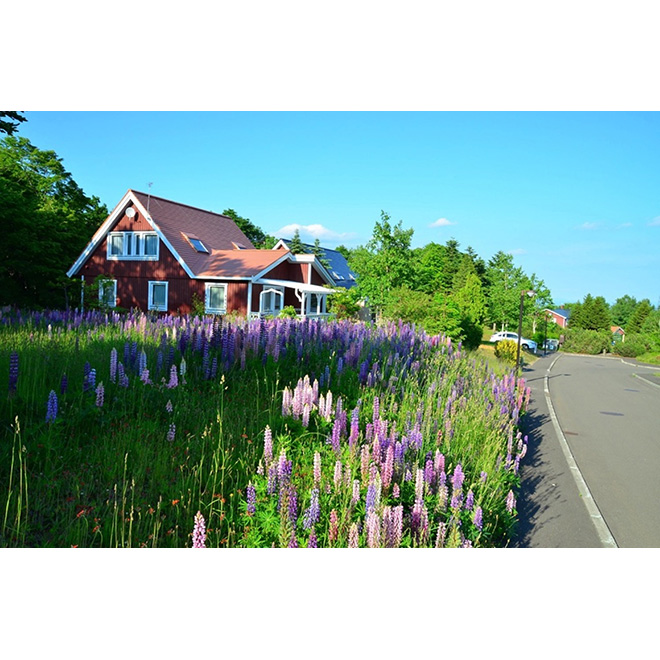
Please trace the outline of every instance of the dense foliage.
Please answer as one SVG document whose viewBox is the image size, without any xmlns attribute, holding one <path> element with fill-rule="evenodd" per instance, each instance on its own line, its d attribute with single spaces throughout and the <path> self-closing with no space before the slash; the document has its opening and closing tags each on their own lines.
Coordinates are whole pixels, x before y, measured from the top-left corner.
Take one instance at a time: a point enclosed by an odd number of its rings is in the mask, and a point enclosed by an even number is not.
<svg viewBox="0 0 660 660">
<path fill-rule="evenodd" d="M 0 251 L 0 304 L 36 307 L 65 307 L 68 303 L 67 290 L 71 283 L 65 274 L 107 215 L 107 208 L 95 197 L 88 197 L 64 168 L 61 161 L 54 152 L 38 150 L 27 139 L 10 136 L 0 140 L 0 222 L 4 231 Z"/>
</svg>

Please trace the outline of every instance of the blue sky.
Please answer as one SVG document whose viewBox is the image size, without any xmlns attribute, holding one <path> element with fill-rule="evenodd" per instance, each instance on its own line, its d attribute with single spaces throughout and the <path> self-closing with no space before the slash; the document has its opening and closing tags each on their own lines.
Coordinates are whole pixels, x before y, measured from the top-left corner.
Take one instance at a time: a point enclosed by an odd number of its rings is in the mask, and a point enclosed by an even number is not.
<svg viewBox="0 0 660 660">
<path fill-rule="evenodd" d="M 289 237 L 298 226 L 305 241 L 318 237 L 327 248 L 342 244 L 353 247 L 367 242 L 382 210 L 414 231 L 413 247 L 455 238 L 463 249 L 471 246 L 486 261 L 500 250 L 514 254 L 515 264 L 545 280 L 557 305 L 583 299 L 586 294 L 602 295 L 611 303 L 624 294 L 660 303 L 660 114 L 653 112 L 60 112 L 28 112 L 19 132 L 40 149 L 53 149 L 85 193 L 98 196 L 111 210 L 128 188 L 146 191 L 150 181 L 155 195 L 218 212 L 230 207 L 277 237 Z"/>
</svg>

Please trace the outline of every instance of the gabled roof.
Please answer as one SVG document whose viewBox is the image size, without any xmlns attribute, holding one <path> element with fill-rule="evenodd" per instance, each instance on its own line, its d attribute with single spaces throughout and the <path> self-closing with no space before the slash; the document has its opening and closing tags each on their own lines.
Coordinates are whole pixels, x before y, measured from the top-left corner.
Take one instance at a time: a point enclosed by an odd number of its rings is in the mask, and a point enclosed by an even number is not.
<svg viewBox="0 0 660 660">
<path fill-rule="evenodd" d="M 334 284 L 333 278 L 313 255 L 293 255 L 288 249 L 276 250 L 257 250 L 232 219 L 226 216 L 129 189 L 96 233 L 81 255 L 67 273 L 70 278 L 76 273 L 122 217 L 128 206 L 132 204 L 148 222 L 188 275 L 195 279 L 254 279 L 262 277 L 276 266 L 286 261 L 311 264 L 330 285 Z M 207 251 L 200 251 L 194 247 L 199 240 Z"/>
<path fill-rule="evenodd" d="M 350 268 L 346 259 L 342 253 L 332 249 L 321 247 L 322 254 L 321 258 L 327 260 L 329 264 L 327 270 L 332 277 L 336 285 L 345 288 L 350 288 L 356 285 L 357 276 Z M 289 248 L 291 241 L 290 239 L 280 239 L 273 249 L 277 250 L 285 247 Z M 307 254 L 313 254 L 314 249 L 314 245 L 303 243 L 303 246 Z"/>
</svg>

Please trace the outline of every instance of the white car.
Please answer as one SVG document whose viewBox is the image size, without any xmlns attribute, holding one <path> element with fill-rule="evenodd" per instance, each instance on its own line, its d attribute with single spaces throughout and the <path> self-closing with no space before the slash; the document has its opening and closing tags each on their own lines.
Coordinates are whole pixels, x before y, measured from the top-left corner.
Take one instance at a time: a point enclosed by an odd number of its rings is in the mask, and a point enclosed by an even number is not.
<svg viewBox="0 0 660 660">
<path fill-rule="evenodd" d="M 518 334 L 513 332 L 497 332 L 490 337 L 490 342 L 496 342 L 504 340 L 509 340 L 514 341 L 517 345 L 518 341 Z M 537 350 L 537 343 L 532 340 L 521 337 L 520 343 L 523 350 L 530 351 L 535 354 Z"/>
</svg>

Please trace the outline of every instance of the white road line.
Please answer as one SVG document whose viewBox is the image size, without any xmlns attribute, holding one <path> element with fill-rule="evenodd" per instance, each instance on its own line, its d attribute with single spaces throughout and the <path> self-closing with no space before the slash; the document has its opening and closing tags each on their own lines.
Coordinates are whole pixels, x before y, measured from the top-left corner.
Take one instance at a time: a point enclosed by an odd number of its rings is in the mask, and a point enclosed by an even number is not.
<svg viewBox="0 0 660 660">
<path fill-rule="evenodd" d="M 614 548 L 618 546 L 605 521 L 591 493 L 577 464 L 559 423 L 550 397 L 549 386 L 549 374 L 560 355 L 558 355 L 547 370 L 544 381 L 544 389 L 546 401 L 551 419 L 561 447 L 579 492 L 590 516 L 603 547 L 610 547 Z"/>
</svg>

